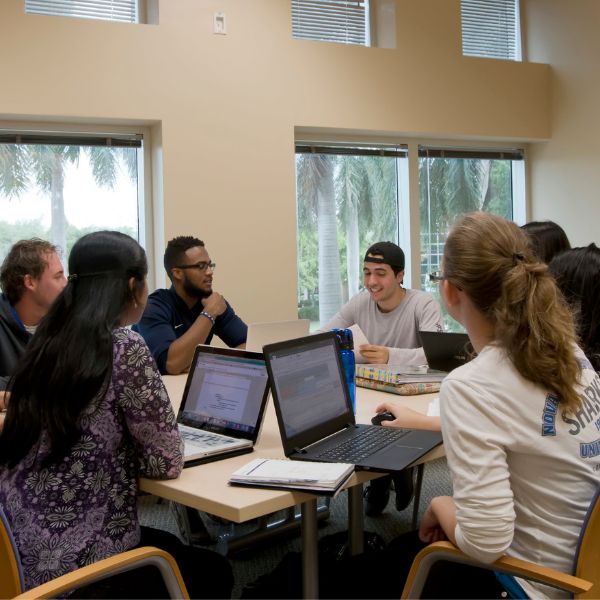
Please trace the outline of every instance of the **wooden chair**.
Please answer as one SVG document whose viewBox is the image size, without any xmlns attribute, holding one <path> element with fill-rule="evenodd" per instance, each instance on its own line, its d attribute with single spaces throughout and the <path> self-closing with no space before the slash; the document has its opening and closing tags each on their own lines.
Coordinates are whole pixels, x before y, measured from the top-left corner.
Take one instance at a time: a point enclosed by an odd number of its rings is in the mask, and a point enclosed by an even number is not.
<svg viewBox="0 0 600 600">
<path fill-rule="evenodd" d="M 568 574 L 505 555 L 492 564 L 483 564 L 469 557 L 449 542 L 435 542 L 426 547 L 414 558 L 401 598 L 419 598 L 422 592 L 430 569 L 435 562 L 442 560 L 475 566 L 546 584 L 573 594 L 577 598 L 600 598 L 600 488 L 599 487 L 589 507 L 582 528 L 574 561 L 573 574 Z"/>
<path fill-rule="evenodd" d="M 24 581 L 18 552 L 4 513 L 0 507 L 0 598 L 17 598 L 21 599 L 44 598 L 54 598 L 68 591 L 126 571 L 145 566 L 154 566 L 158 568 L 171 598 L 179 598 L 190 599 L 177 564 L 171 555 L 157 548 L 151 547 L 144 547 L 124 552 L 73 571 L 44 584 L 24 592 Z"/>
</svg>

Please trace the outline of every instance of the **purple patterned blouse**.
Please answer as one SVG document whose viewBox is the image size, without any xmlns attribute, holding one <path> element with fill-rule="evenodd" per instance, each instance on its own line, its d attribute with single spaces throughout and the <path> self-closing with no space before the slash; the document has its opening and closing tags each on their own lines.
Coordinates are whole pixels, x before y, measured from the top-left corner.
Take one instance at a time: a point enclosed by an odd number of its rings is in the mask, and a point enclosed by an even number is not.
<svg viewBox="0 0 600 600">
<path fill-rule="evenodd" d="M 90 404 L 80 417 L 81 436 L 63 461 L 43 469 L 40 463 L 48 450 L 48 440 L 43 433 L 38 444 L 18 466 L 12 469 L 0 468 L 0 503 L 7 517 L 19 550 L 27 589 L 83 566 L 131 548 L 139 542 L 140 532 L 136 509 L 137 477 L 142 476 L 159 479 L 177 478 L 183 466 L 183 446 L 168 396 L 153 358 L 140 335 L 124 328 L 113 331 L 113 373 L 107 393 Z"/>
</svg>

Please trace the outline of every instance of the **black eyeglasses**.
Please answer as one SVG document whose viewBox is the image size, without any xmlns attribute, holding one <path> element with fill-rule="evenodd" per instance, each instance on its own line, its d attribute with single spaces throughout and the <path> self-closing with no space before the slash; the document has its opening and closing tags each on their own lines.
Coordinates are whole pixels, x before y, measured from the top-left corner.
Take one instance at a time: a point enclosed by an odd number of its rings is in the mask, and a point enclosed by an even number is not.
<svg viewBox="0 0 600 600">
<path fill-rule="evenodd" d="M 216 267 L 216 263 L 202 261 L 197 263 L 189 265 L 178 265 L 173 268 L 186 269 L 196 269 L 200 271 L 204 271 L 209 268 L 213 271 Z"/>
<path fill-rule="evenodd" d="M 443 280 L 447 279 L 442 273 L 441 271 L 436 271 L 434 272 L 429 274 L 429 281 L 438 283 Z"/>
</svg>

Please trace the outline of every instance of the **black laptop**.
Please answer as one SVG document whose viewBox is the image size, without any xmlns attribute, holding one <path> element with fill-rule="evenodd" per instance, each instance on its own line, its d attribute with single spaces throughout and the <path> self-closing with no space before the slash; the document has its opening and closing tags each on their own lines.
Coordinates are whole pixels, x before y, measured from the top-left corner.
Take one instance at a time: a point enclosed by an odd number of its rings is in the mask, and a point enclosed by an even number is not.
<svg viewBox="0 0 600 600">
<path fill-rule="evenodd" d="M 358 469 L 382 471 L 400 471 L 442 442 L 441 433 L 437 432 L 391 428 L 369 425 L 356 424 L 339 356 L 337 339 L 334 333 L 328 332 L 265 346 L 263 350 L 271 383 L 271 388 L 285 455 L 291 459 L 330 462 L 344 462 L 355 464 Z"/>
<path fill-rule="evenodd" d="M 257 440 L 265 411 L 269 390 L 267 370 L 262 353 L 258 353 L 241 350 L 199 345 L 196 349 L 177 418 L 179 429 L 185 444 L 184 460 L 187 466 L 251 452 Z"/>
<path fill-rule="evenodd" d="M 449 372 L 474 358 L 476 354 L 468 336 L 466 333 L 441 332 L 431 331 L 419 331 L 421 342 L 427 361 L 429 368 L 441 371 Z"/>
</svg>

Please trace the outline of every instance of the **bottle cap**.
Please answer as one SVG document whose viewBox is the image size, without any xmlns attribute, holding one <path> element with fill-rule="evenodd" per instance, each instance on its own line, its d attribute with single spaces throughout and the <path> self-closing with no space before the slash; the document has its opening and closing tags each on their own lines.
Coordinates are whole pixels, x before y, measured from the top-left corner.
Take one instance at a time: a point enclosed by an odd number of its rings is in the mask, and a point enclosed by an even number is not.
<svg viewBox="0 0 600 600">
<path fill-rule="evenodd" d="M 346 328 L 347 329 L 331 329 L 336 335 L 341 349 L 353 350 L 353 335 L 351 330 Z"/>
</svg>

